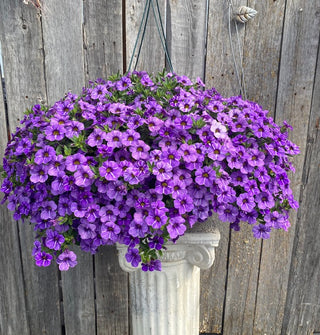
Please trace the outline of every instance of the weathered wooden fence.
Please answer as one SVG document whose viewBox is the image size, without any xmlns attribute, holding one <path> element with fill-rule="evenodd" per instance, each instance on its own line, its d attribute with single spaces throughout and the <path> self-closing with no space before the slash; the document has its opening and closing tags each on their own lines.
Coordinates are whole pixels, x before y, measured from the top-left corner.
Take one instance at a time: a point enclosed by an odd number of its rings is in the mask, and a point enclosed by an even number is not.
<svg viewBox="0 0 320 335">
<path fill-rule="evenodd" d="M 293 190 L 301 205 L 298 213 L 292 213 L 289 233 L 277 232 L 268 240 L 262 242 L 251 237 L 250 229 L 245 226 L 238 233 L 230 232 L 228 226 L 218 222 L 222 237 L 213 268 L 202 272 L 201 313 L 201 332 L 229 335 L 270 334 L 306 335 L 320 332 L 320 174 L 320 138 L 319 134 L 320 106 L 320 60 L 319 52 L 320 0 L 233 0 L 233 6 L 247 5 L 259 11 L 257 17 L 239 29 L 240 50 L 236 47 L 237 61 L 243 63 L 248 98 L 256 101 L 272 112 L 278 122 L 286 119 L 295 128 L 290 138 L 301 147 L 301 153 L 295 160 L 296 172 L 293 178 Z M 51 103 L 61 98 L 69 89 L 78 93 L 88 80 L 107 76 L 117 71 L 124 72 L 132 51 L 144 5 L 144 0 L 43 0 L 41 12 L 31 5 L 25 5 L 22 0 L 0 0 L 0 33 L 7 104 L 0 93 L 0 155 L 3 155 L 8 133 L 14 130 L 25 108 L 40 101 Z M 118 266 L 115 249 L 111 247 L 102 248 L 101 253 L 93 257 L 79 254 L 79 265 L 67 273 L 60 274 L 56 267 L 37 269 L 31 256 L 33 236 L 32 226 L 16 224 L 4 205 L 0 209 L 0 335 L 7 335 L 71 335 L 121 335 L 130 334 L 127 275 Z M 159 0 L 175 72 L 193 77 L 201 76 L 208 86 L 215 86 L 223 95 L 237 95 L 239 91 L 229 39 L 228 26 L 228 0 Z M 164 69 L 165 60 L 153 17 L 147 30 L 138 68 L 154 72 Z M 235 47 L 238 42 L 233 24 L 231 34 Z"/>
</svg>

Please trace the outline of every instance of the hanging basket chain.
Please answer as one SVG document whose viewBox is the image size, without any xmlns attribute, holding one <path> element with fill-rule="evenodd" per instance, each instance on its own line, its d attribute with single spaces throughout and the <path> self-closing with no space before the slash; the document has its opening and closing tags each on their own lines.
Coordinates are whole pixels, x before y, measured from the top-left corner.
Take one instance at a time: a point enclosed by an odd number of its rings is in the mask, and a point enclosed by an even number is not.
<svg viewBox="0 0 320 335">
<path fill-rule="evenodd" d="M 233 21 L 235 25 L 237 39 L 238 49 L 240 61 L 239 60 L 240 66 L 240 71 L 239 73 L 238 65 L 236 60 L 234 48 L 232 39 L 231 28 L 231 23 L 233 16 L 233 5 L 232 0 L 228 0 L 228 5 L 229 9 L 228 14 L 228 23 L 229 37 L 231 50 L 237 79 L 240 91 L 241 96 L 242 95 L 243 99 L 246 99 L 246 94 L 245 79 L 244 70 L 242 64 L 242 56 L 241 45 L 237 24 L 235 21 Z"/>
<path fill-rule="evenodd" d="M 129 65 L 127 72 L 130 72 L 132 65 L 134 57 L 139 41 L 140 40 L 137 56 L 134 67 L 135 71 L 139 60 L 144 39 L 145 35 L 146 28 L 149 17 L 150 9 L 151 5 L 156 24 L 162 47 L 165 53 L 166 59 L 170 69 L 173 73 L 173 68 L 168 48 L 165 34 L 163 26 L 163 22 L 161 16 L 158 0 L 154 0 L 156 2 L 156 6 L 157 12 L 154 5 L 153 0 L 147 0 L 146 1 L 142 18 L 140 24 L 137 36 L 133 50 L 130 60 Z M 141 34 L 141 40 L 139 39 Z"/>
<path fill-rule="evenodd" d="M 153 0 L 151 0 L 151 3 L 155 20 L 156 22 L 157 29 L 159 34 L 163 49 L 165 53 L 168 64 L 170 68 L 170 71 L 173 72 L 173 68 L 169 52 L 168 48 L 165 34 L 162 21 L 159 5 L 158 0 L 155 0 L 157 8 L 157 12 L 160 24 L 160 29 L 158 24 L 153 2 Z M 161 27 L 161 32 L 160 30 Z"/>
</svg>

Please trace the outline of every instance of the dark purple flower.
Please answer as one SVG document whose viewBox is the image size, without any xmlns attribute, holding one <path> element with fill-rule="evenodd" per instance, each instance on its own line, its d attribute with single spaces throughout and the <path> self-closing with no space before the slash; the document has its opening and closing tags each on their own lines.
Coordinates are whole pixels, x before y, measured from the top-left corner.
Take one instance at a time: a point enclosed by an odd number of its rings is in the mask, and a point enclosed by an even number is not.
<svg viewBox="0 0 320 335">
<path fill-rule="evenodd" d="M 218 208 L 219 219 L 224 222 L 234 222 L 237 217 L 239 211 L 238 210 L 235 206 L 228 204 L 224 205 L 220 205 Z"/>
<path fill-rule="evenodd" d="M 258 224 L 260 225 L 255 226 L 252 228 L 253 236 L 258 239 L 260 238 L 267 239 L 271 236 L 270 235 L 271 227 L 263 224 Z"/>
<path fill-rule="evenodd" d="M 55 159 L 56 154 L 54 149 L 50 146 L 44 146 L 43 148 L 38 150 L 35 155 L 34 162 L 39 165 L 40 164 L 46 164 L 50 162 Z"/>
<path fill-rule="evenodd" d="M 50 254 L 43 252 L 37 252 L 34 257 L 36 262 L 36 265 L 40 267 L 48 267 L 51 263 L 52 258 L 53 258 Z"/>
<path fill-rule="evenodd" d="M 128 263 L 132 263 L 130 264 L 134 267 L 137 267 L 141 261 L 141 256 L 139 254 L 139 250 L 134 248 L 130 248 L 126 254 L 125 257 Z"/>
<path fill-rule="evenodd" d="M 46 233 L 47 237 L 45 239 L 45 246 L 50 249 L 56 250 L 60 250 L 61 249 L 61 245 L 64 243 L 65 239 L 64 237 L 57 232 L 50 229 L 51 230 L 47 230 Z"/>
<path fill-rule="evenodd" d="M 57 207 L 56 203 L 53 201 L 45 201 L 42 205 L 41 215 L 41 219 L 44 220 L 55 219 L 57 215 L 57 210 L 56 212 Z"/>
</svg>

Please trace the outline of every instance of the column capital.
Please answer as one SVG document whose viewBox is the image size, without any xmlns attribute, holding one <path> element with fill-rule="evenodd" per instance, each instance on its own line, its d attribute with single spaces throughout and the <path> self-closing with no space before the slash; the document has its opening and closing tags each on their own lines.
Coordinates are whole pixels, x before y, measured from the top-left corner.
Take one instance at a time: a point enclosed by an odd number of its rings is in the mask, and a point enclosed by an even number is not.
<svg viewBox="0 0 320 335">
<path fill-rule="evenodd" d="M 186 262 L 198 267 L 201 269 L 207 269 L 211 267 L 214 261 L 215 255 L 214 248 L 217 247 L 220 239 L 220 234 L 218 230 L 210 233 L 201 233 L 197 232 L 193 233 L 187 233 L 178 239 L 176 243 L 169 242 L 165 246 L 167 250 L 164 250 L 163 255 L 160 259 L 162 263 L 162 268 L 175 266 L 177 263 Z M 131 272 L 140 269 L 132 267 L 126 260 L 125 256 L 128 246 L 117 244 L 117 248 L 119 253 L 119 262 L 122 269 L 127 272 Z"/>
</svg>

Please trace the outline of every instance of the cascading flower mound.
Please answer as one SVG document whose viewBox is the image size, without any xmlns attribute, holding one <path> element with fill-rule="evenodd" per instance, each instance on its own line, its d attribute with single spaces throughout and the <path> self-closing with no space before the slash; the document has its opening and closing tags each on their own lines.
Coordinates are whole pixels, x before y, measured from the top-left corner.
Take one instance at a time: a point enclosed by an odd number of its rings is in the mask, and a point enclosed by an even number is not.
<svg viewBox="0 0 320 335">
<path fill-rule="evenodd" d="M 142 270 L 162 270 L 159 258 L 166 242 L 177 240 L 190 227 L 206 220 L 216 211 L 221 221 L 229 222 L 234 230 L 240 230 L 239 221 L 250 223 L 255 238 L 268 238 L 272 229 L 289 229 L 288 210 L 299 206 L 292 196 L 287 172 L 294 169 L 288 157 L 299 153 L 299 148 L 288 139 L 288 131 L 291 127 L 285 122 L 280 128 L 258 104 L 236 97 L 224 98 L 213 88 L 207 91 L 199 78 L 194 85 L 187 77 L 164 72 L 152 79 L 146 72 L 133 72 L 124 76 L 114 75 L 107 81 L 99 79 L 83 90 L 80 98 L 70 93 L 51 107 L 35 105 L 26 115 L 7 146 L 3 160 L 4 180 L 1 189 L 15 220 L 29 219 L 37 233 L 33 253 L 37 266 L 49 266 L 54 255 L 61 271 L 77 265 L 75 253 L 68 248 L 75 243 L 84 251 L 94 254 L 101 245 L 120 243 L 128 246 L 126 260 L 136 267 L 142 262 Z"/>
</svg>

